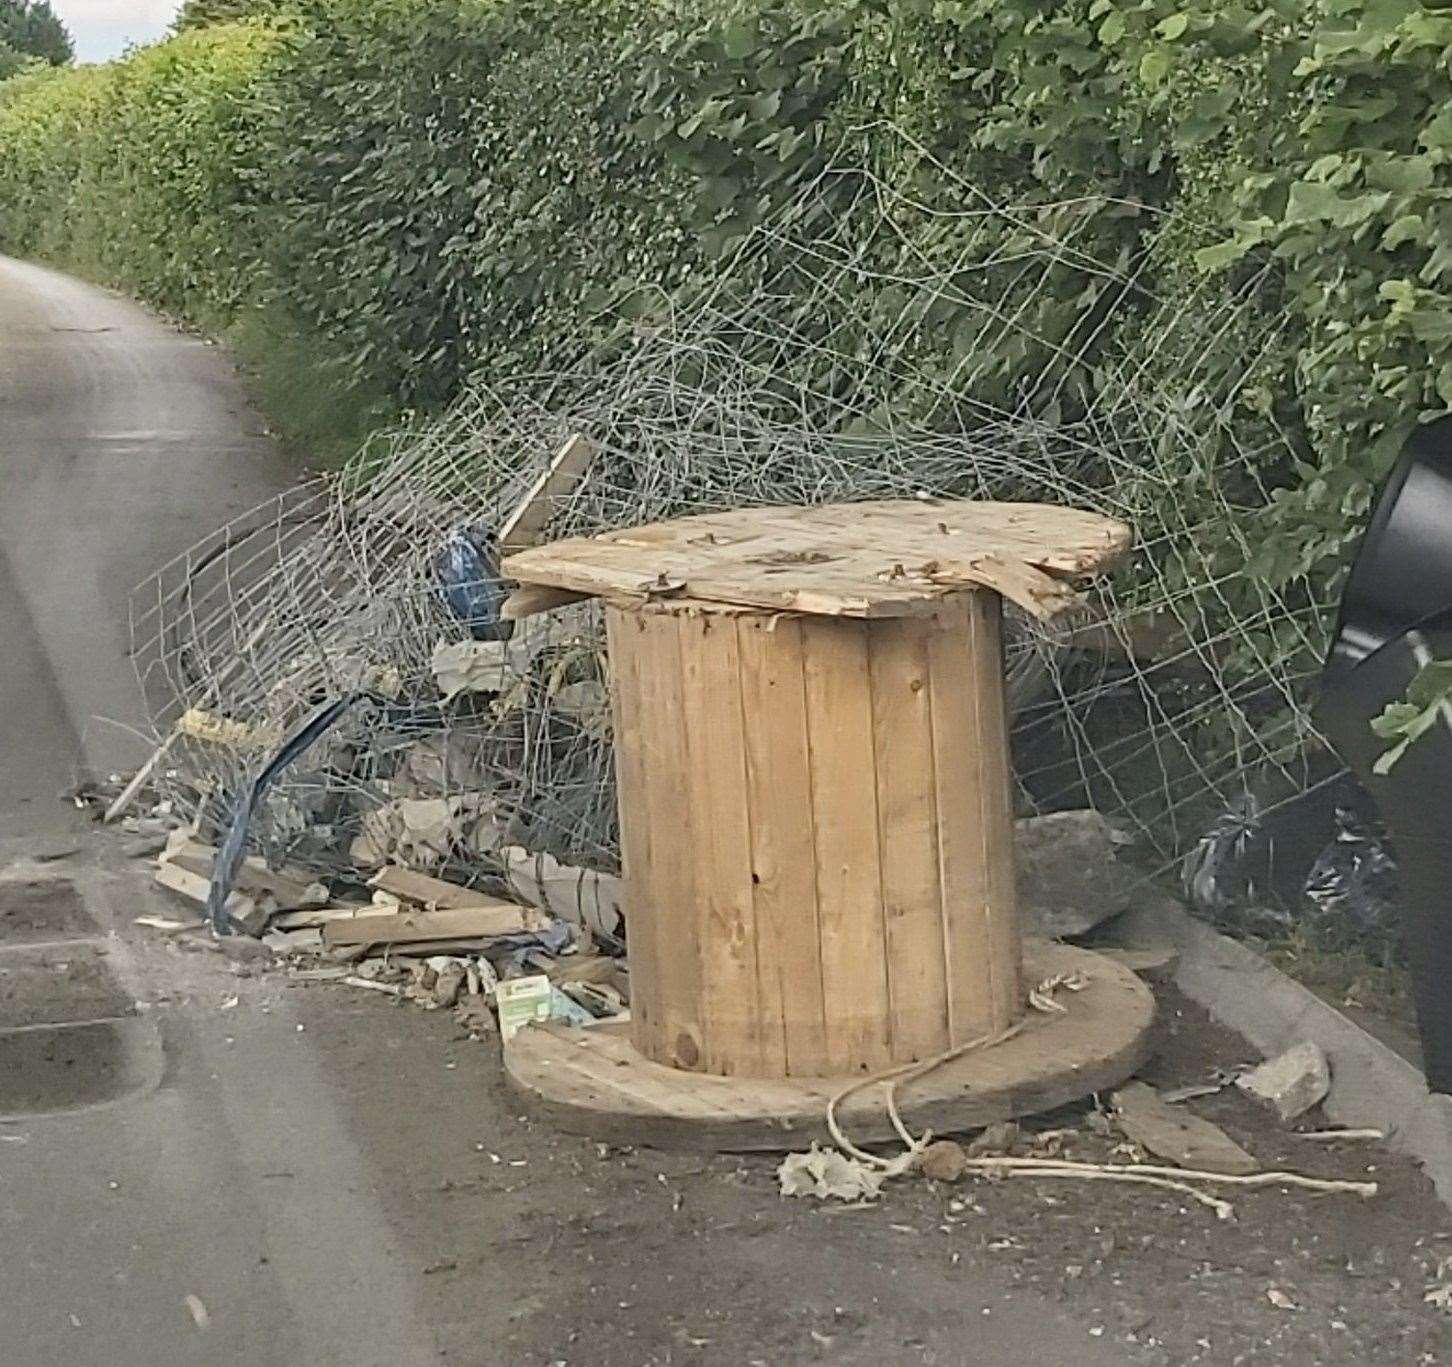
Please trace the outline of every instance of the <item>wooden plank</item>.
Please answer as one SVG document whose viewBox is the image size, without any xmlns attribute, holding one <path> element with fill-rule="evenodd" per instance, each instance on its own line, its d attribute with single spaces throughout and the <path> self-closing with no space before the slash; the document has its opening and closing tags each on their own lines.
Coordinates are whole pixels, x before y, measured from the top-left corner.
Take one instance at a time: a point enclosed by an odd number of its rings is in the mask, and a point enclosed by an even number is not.
<svg viewBox="0 0 1452 1367">
<path fill-rule="evenodd" d="M 594 595 L 573 590 L 553 588 L 536 584 L 529 584 L 515 589 L 505 600 L 501 612 L 503 620 L 515 621 L 587 600 Z"/>
<path fill-rule="evenodd" d="M 1018 916 L 1012 789 L 1001 634 L 1001 602 L 990 593 L 965 594 L 969 632 L 968 650 L 971 672 L 961 685 L 972 694 L 977 742 L 980 858 L 986 875 L 986 963 L 995 1029 L 1010 1025 L 1022 1008 L 1020 925 Z"/>
<path fill-rule="evenodd" d="M 639 639 L 645 629 L 640 616 L 611 609 L 606 612 L 608 653 L 610 663 L 617 793 L 624 886 L 624 914 L 628 952 L 632 969 L 632 1017 L 636 1030 L 654 1032 L 660 1020 L 660 963 L 657 945 L 659 928 L 648 903 L 653 839 L 669 837 L 670 831 L 654 832 L 648 819 L 649 801 L 643 742 L 645 727 L 640 711 L 643 692 Z"/>
<path fill-rule="evenodd" d="M 747 781 L 753 815 L 751 865 L 755 882 L 753 899 L 758 943 L 758 989 L 764 1019 L 781 1020 L 783 1074 L 808 1075 L 829 1072 L 820 952 L 810 758 L 807 723 L 801 623 L 798 619 L 752 616 L 738 622 Z M 777 1058 L 770 1030 L 762 1031 L 763 1062 Z"/>
<path fill-rule="evenodd" d="M 684 720 L 691 743 L 691 766 L 686 778 L 690 804 L 697 819 L 693 856 L 697 872 L 696 909 L 699 942 L 702 1068 L 713 1073 L 758 1075 L 784 1071 L 780 1015 L 763 1020 L 759 993 L 752 874 L 752 825 L 749 812 L 736 618 L 691 613 L 679 619 L 684 692 Z M 764 1057 L 764 1035 L 772 1037 L 771 1064 Z"/>
<path fill-rule="evenodd" d="M 506 555 L 533 545 L 555 512 L 558 503 L 571 493 L 583 475 L 594 453 L 592 446 L 582 434 L 573 434 L 564 444 L 499 530 L 500 553 Z"/>
<path fill-rule="evenodd" d="M 813 792 L 812 796 L 824 1000 L 829 1059 L 836 1071 L 877 1070 L 891 1063 L 891 1048 L 887 1024 L 889 1007 L 885 929 L 881 913 L 880 870 L 874 791 L 872 720 L 866 625 L 841 619 L 809 618 L 802 622 L 806 698 Z"/>
<path fill-rule="evenodd" d="M 983 861 L 982 808 L 982 758 L 971 672 L 969 594 L 945 601 L 939 612 L 939 629 L 932 633 L 929 644 L 929 686 L 935 795 L 938 824 L 939 859 L 950 1034 L 954 1045 L 968 1042 L 990 1030 L 993 1020 L 993 997 L 985 960 L 988 951 L 989 877 Z"/>
<path fill-rule="evenodd" d="M 910 619 L 874 624 L 870 629 L 873 742 L 876 774 L 878 831 L 895 1061 L 921 1060 L 945 1051 L 950 1043 L 937 828 L 937 800 L 933 751 L 929 656 L 932 625 Z"/>
<path fill-rule="evenodd" d="M 503 909 L 521 910 L 517 903 L 499 898 L 399 866 L 386 866 L 369 880 L 369 886 L 430 909 L 493 907 Z"/>
<path fill-rule="evenodd" d="M 648 865 L 632 874 L 632 893 L 638 920 L 646 917 L 655 928 L 656 1019 L 647 1030 L 637 1025 L 635 1037 L 643 1052 L 665 1065 L 693 1070 L 701 1067 L 700 977 L 695 856 L 699 833 L 687 778 L 693 767 L 692 741 L 685 720 L 679 619 L 663 612 L 640 615 L 640 632 L 634 641 L 640 675 L 638 739 L 644 784 L 643 818 L 652 831 Z M 641 965 L 631 967 L 637 993 L 649 989 L 639 981 Z"/>
<path fill-rule="evenodd" d="M 281 931 L 289 931 L 316 928 L 333 921 L 351 920 L 360 915 L 377 914 L 377 907 L 366 905 L 315 907 L 280 913 L 273 917 L 269 923 L 272 928 Z"/>
<path fill-rule="evenodd" d="M 525 933 L 540 928 L 543 919 L 534 910 L 506 903 L 428 911 L 386 911 L 326 922 L 322 927 L 324 943 L 330 946 L 368 944 L 420 943 L 428 941 L 488 938 Z"/>
</svg>

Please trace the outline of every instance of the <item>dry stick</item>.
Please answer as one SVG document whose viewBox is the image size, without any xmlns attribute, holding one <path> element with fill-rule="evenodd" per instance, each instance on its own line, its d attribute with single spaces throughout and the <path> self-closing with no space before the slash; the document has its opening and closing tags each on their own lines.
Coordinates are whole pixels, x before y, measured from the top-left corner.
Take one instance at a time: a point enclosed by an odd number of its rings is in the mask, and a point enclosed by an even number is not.
<svg viewBox="0 0 1452 1367">
<path fill-rule="evenodd" d="M 1233 1217 L 1233 1206 L 1228 1202 L 1212 1196 L 1184 1182 L 1151 1175 L 1111 1165 L 1076 1165 L 1071 1167 L 1014 1167 L 997 1169 L 999 1175 L 1007 1177 L 1023 1177 L 1072 1178 L 1078 1180 L 1110 1180 L 1150 1186 L 1179 1193 L 1213 1210 L 1221 1220 Z M 986 1160 L 969 1160 L 970 1169 L 979 1165 Z"/>
<path fill-rule="evenodd" d="M 1369 1197 L 1377 1194 L 1377 1183 L 1335 1179 L 1319 1179 L 1292 1172 L 1276 1171 L 1242 1175 L 1225 1174 L 1193 1169 L 1143 1164 L 1114 1165 L 1085 1163 L 1072 1160 L 1023 1157 L 983 1157 L 968 1160 L 969 1166 L 985 1170 L 1010 1167 L 1022 1170 L 1054 1169 L 1063 1172 L 1110 1172 L 1123 1174 L 1181 1178 L 1248 1187 L 1287 1185 L 1320 1192 L 1339 1192 Z"/>
<path fill-rule="evenodd" d="M 1291 1132 L 1293 1137 L 1305 1140 L 1318 1141 L 1354 1140 L 1381 1141 L 1387 1137 L 1381 1130 L 1371 1128 L 1349 1128 L 1312 1131 Z"/>
</svg>

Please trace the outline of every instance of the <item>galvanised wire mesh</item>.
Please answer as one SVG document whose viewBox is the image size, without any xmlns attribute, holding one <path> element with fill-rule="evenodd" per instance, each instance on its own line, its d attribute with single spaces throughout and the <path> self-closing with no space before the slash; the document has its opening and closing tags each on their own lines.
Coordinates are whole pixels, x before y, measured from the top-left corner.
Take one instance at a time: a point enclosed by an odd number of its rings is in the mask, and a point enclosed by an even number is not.
<svg viewBox="0 0 1452 1367">
<path fill-rule="evenodd" d="M 269 856 L 340 872 L 396 858 L 475 882 L 497 873 L 501 844 L 546 851 L 571 864 L 612 869 L 617 847 L 601 614 L 589 603 L 521 622 L 509 644 L 471 647 L 486 684 L 444 696 L 434 652 L 470 638 L 439 592 L 440 550 L 466 529 L 495 529 L 570 434 L 584 433 L 597 452 L 580 486 L 557 510 L 549 535 L 570 536 L 729 507 L 934 495 L 1067 503 L 1124 518 L 1136 531 L 1133 557 L 1050 626 L 1009 613 L 1006 655 L 1019 805 L 1025 813 L 1093 804 L 1131 835 L 1148 867 L 1173 859 L 1257 776 L 1273 770 L 1296 792 L 1317 749 L 1305 705 L 1330 617 L 1324 587 L 1248 574 L 1278 482 L 1297 454 L 1263 396 L 1281 338 L 1256 277 L 1157 289 L 1154 252 L 1127 259 L 1094 231 L 1107 215 L 1144 210 L 1095 199 L 1028 206 L 999 203 L 922 157 L 911 176 L 879 177 L 858 166 L 827 170 L 691 290 L 639 300 L 605 346 L 558 372 L 476 383 L 444 418 L 382 438 L 339 475 L 257 510 L 163 570 L 135 597 L 135 652 L 159 740 L 189 708 L 194 722 L 174 744 L 159 780 L 176 805 L 214 833 L 239 789 L 282 736 L 325 700 L 358 690 L 368 694 L 335 730 L 281 776 L 253 824 L 252 842 Z"/>
</svg>

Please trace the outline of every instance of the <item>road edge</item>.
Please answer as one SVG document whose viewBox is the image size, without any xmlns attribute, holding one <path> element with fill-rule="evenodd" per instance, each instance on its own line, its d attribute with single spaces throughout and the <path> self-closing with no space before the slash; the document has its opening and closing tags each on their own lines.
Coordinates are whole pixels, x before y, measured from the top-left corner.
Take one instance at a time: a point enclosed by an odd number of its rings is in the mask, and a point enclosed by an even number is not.
<svg viewBox="0 0 1452 1367">
<path fill-rule="evenodd" d="M 1421 1071 L 1305 987 L 1293 980 L 1244 944 L 1221 935 L 1166 898 L 1161 924 L 1173 937 L 1180 952 L 1174 982 L 1184 994 L 1268 1056 L 1310 1039 L 1324 1050 L 1331 1067 L 1331 1089 L 1322 1107 L 1328 1117 L 1340 1125 L 1381 1129 L 1391 1150 L 1413 1159 L 1425 1170 L 1444 1206 L 1452 1211 L 1452 1097 L 1430 1094 Z"/>
</svg>

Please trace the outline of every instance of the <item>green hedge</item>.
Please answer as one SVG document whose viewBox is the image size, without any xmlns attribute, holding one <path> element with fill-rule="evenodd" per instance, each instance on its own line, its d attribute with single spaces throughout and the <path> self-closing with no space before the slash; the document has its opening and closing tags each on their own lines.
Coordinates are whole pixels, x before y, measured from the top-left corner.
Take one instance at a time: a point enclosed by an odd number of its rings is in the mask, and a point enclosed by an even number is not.
<svg viewBox="0 0 1452 1367">
<path fill-rule="evenodd" d="M 1170 290 L 1222 271 L 1229 286 L 1272 264 L 1258 291 L 1264 315 L 1287 321 L 1283 343 L 1245 388 L 1243 422 L 1289 438 L 1292 453 L 1264 474 L 1276 491 L 1253 568 L 1270 581 L 1335 574 L 1378 478 L 1410 423 L 1452 403 L 1452 315 L 1441 294 L 1451 257 L 1452 9 L 1404 0 L 883 0 L 628 4 L 610 0 L 291 0 L 280 18 L 198 28 L 106 68 L 20 76 L 0 86 L 0 245 L 78 267 L 209 325 L 258 321 L 339 383 L 396 407 L 438 408 L 478 374 L 496 376 L 564 363 L 604 340 L 621 307 L 699 286 L 715 259 L 850 136 L 895 175 L 902 141 L 856 130 L 888 118 L 968 180 L 1015 198 L 1115 195 L 1082 231 L 1095 250 L 1150 269 Z M 997 379 L 1008 388 L 1040 358 L 1004 354 Z M 1047 299 L 1044 331 L 1067 325 L 1077 301 Z"/>
</svg>

